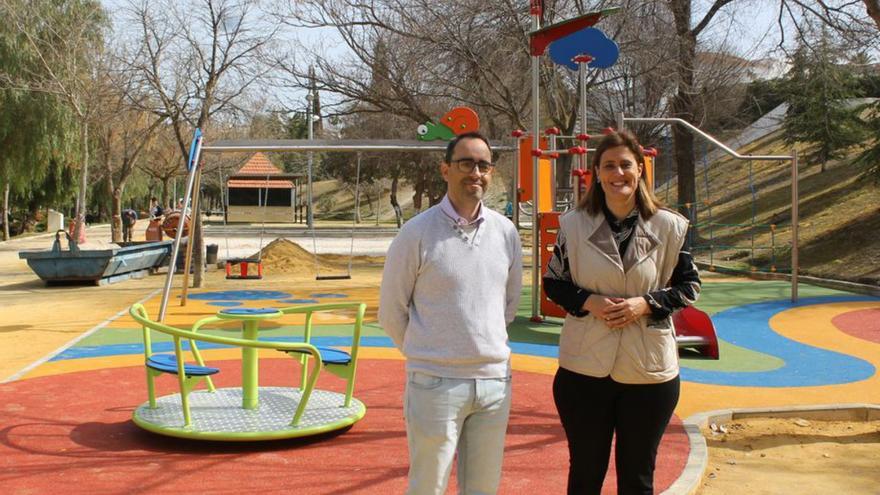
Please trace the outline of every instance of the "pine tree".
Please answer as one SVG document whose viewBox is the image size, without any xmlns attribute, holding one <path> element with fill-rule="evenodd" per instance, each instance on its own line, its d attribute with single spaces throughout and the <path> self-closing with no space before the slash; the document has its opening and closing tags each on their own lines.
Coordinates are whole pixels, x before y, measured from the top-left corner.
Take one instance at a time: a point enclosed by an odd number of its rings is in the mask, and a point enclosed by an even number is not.
<svg viewBox="0 0 880 495">
<path fill-rule="evenodd" d="M 846 149 L 863 141 L 865 137 L 865 127 L 858 117 L 858 112 L 848 100 L 858 96 L 856 75 L 844 65 L 836 63 L 835 46 L 827 32 L 823 30 L 814 40 L 801 42 L 790 58 L 791 68 L 784 82 L 784 87 L 789 108 L 783 123 L 783 135 L 787 144 L 798 142 L 813 144 L 806 155 L 807 162 L 820 164 L 823 173 L 829 160 L 844 156 Z"/>
<path fill-rule="evenodd" d="M 857 159 L 858 162 L 872 164 L 867 173 L 875 182 L 880 183 L 880 101 L 876 101 L 864 109 L 864 123 L 867 130 L 867 134 L 873 139 L 873 145 L 864 151 Z"/>
</svg>

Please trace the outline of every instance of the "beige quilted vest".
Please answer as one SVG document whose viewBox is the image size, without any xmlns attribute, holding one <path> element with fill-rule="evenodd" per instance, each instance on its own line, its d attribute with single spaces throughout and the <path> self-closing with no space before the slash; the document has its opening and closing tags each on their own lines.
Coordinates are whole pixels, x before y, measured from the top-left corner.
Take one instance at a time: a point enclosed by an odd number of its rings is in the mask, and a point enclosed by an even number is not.
<svg viewBox="0 0 880 495">
<path fill-rule="evenodd" d="M 665 287 L 670 279 L 678 259 L 678 254 L 684 242 L 688 224 L 685 218 L 669 210 L 661 209 L 650 219 L 639 218 L 623 260 L 618 254 L 611 230 L 602 214 L 591 216 L 585 210 L 571 210 L 560 218 L 560 227 L 565 236 L 572 278 L 576 285 L 597 294 L 618 297 L 637 297 Z M 603 321 L 592 316 L 578 317 L 567 315 L 561 332 L 559 356 L 560 366 L 574 372 L 596 377 L 610 376 L 619 383 L 636 384 L 659 383 L 673 379 L 679 373 L 678 356 L 671 318 L 656 322 L 646 315 L 621 329 L 610 329 Z"/>
</svg>

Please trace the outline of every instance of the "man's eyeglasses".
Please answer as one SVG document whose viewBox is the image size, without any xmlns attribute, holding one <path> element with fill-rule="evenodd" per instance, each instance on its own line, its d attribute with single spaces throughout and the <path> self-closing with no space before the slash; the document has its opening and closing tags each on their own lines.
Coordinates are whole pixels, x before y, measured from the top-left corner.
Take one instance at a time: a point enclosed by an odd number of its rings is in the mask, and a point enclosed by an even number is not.
<svg viewBox="0 0 880 495">
<path fill-rule="evenodd" d="M 494 170 L 495 164 L 485 161 L 476 161 L 472 159 L 462 159 L 458 160 L 452 160 L 450 164 L 454 164 L 461 173 L 469 174 L 477 167 L 481 175 L 488 175 Z"/>
</svg>

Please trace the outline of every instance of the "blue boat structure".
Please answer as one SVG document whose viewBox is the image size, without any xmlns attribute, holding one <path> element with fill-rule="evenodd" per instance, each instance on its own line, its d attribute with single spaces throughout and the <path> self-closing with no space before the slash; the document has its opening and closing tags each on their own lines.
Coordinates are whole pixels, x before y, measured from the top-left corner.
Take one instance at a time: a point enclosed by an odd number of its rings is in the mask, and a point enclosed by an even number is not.
<svg viewBox="0 0 880 495">
<path fill-rule="evenodd" d="M 125 243 L 121 247 L 95 250 L 82 250 L 66 231 L 58 231 L 51 250 L 18 252 L 19 258 L 27 261 L 29 267 L 48 285 L 67 283 L 91 283 L 95 285 L 104 285 L 147 275 L 150 271 L 166 264 L 171 253 L 173 240 L 138 243 Z M 68 250 L 61 249 L 61 235 L 67 238 Z"/>
</svg>

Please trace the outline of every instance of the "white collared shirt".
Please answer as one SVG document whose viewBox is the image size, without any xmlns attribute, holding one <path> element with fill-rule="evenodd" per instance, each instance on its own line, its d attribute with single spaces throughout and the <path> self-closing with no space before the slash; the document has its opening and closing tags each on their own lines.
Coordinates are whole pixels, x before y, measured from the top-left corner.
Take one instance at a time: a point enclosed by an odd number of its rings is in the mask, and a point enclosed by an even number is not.
<svg viewBox="0 0 880 495">
<path fill-rule="evenodd" d="M 472 221 L 470 221 L 458 214 L 448 197 L 448 195 L 444 195 L 444 196 L 440 203 L 440 207 L 444 214 L 454 221 L 459 226 L 465 227 L 468 226 L 476 226 L 484 221 L 483 210 L 483 206 L 481 201 L 476 218 Z"/>
</svg>

